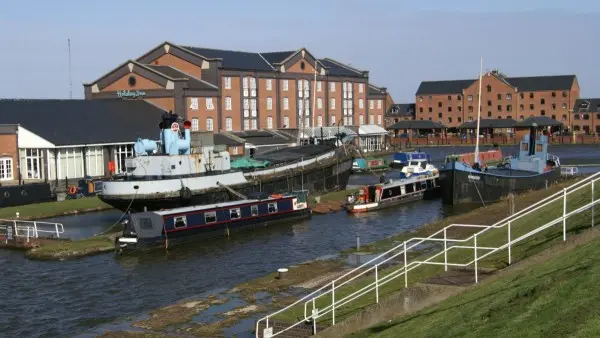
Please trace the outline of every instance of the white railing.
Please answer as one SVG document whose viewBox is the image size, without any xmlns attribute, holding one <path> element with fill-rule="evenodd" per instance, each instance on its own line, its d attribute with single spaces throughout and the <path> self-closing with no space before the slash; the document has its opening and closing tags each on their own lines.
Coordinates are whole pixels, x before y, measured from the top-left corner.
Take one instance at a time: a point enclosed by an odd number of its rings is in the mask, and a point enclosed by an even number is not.
<svg viewBox="0 0 600 338">
<path fill-rule="evenodd" d="M 561 175 L 566 176 L 574 176 L 578 174 L 578 167 L 574 167 L 570 166 L 571 167 L 561 167 Z"/>
<path fill-rule="evenodd" d="M 63 224 L 50 222 L 36 221 L 16 220 L 0 219 L 0 227 L 6 232 L 7 227 L 12 226 L 15 238 L 24 237 L 29 241 L 30 238 L 47 238 L 54 237 L 59 238 L 64 232 L 64 228 Z"/>
<path fill-rule="evenodd" d="M 512 264 L 512 245 L 558 224 L 562 224 L 563 240 L 567 238 L 566 219 L 585 210 L 592 209 L 591 224 L 595 225 L 595 205 L 600 204 L 600 199 L 595 199 L 595 185 L 600 179 L 600 171 L 536 203 L 531 205 L 492 225 L 451 224 L 436 232 L 428 237 L 418 237 L 412 238 L 357 267 L 286 307 L 262 318 L 256 322 L 256 337 L 260 336 L 260 324 L 264 322 L 263 337 L 269 337 L 276 336 L 307 321 L 312 321 L 315 334 L 317 319 L 331 313 L 331 323 L 335 325 L 335 310 L 370 292 L 375 292 L 374 303 L 378 303 L 380 290 L 382 286 L 399 277 L 404 275 L 404 287 L 408 287 L 408 272 L 422 265 L 434 265 L 443 266 L 446 272 L 449 266 L 460 267 L 474 266 L 475 283 L 478 282 L 478 265 L 479 261 L 501 250 L 508 249 L 508 263 Z M 562 216 L 538 227 L 516 238 L 511 238 L 511 223 L 540 209 L 561 200 L 563 201 Z M 269 320 L 284 312 L 300 305 L 304 304 L 304 318 L 280 331 L 273 332 L 274 327 L 269 327 Z M 506 228 L 508 234 L 506 243 L 496 247 L 478 245 L 477 240 L 485 233 L 492 229 Z M 436 244 L 444 244 L 442 249 L 425 260 L 418 260 L 408 261 L 408 251 L 427 242 L 432 242 Z M 567 213 L 567 199 L 568 195 L 591 185 L 591 202 Z M 369 273 L 374 274 L 374 281 L 347 295 L 336 299 L 336 290 Z M 453 263 L 448 261 L 448 252 L 453 249 L 468 249 L 473 250 L 473 259 L 466 263 Z M 480 229 L 469 237 L 462 239 L 447 238 L 447 232 L 453 228 L 465 228 Z M 380 278 L 379 271 L 382 265 L 386 263 L 391 264 L 395 258 L 401 259 L 403 263 L 395 270 Z M 328 305 L 320 308 L 316 304 L 321 299 L 327 299 Z M 434 261 L 440 259 L 443 255 L 443 261 Z M 480 255 L 480 250 L 487 251 Z M 467 245 L 470 241 L 474 245 Z M 307 313 L 310 307 L 311 313 Z"/>
</svg>

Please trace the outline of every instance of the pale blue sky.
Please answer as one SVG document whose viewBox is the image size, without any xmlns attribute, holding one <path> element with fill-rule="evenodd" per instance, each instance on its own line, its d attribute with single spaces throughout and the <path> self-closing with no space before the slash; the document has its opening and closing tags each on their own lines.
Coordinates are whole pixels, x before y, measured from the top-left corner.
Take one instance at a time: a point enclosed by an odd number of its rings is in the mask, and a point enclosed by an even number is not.
<svg viewBox="0 0 600 338">
<path fill-rule="evenodd" d="M 82 83 L 93 81 L 126 60 L 137 57 L 166 40 L 179 44 L 249 51 L 268 51 L 291 50 L 304 46 L 318 57 L 330 57 L 370 71 L 372 84 L 388 87 L 396 102 L 414 101 L 414 93 L 422 80 L 470 78 L 477 76 L 480 55 L 484 57 L 484 68 L 498 68 L 509 76 L 577 74 L 584 97 L 600 97 L 600 78 L 597 74 L 599 69 L 600 1 L 586 0 L 569 1 L 539 0 L 474 0 L 384 1 L 328 0 L 276 1 L 272 0 L 238 1 L 226 0 L 118 1 L 112 0 L 94 1 L 16 1 L 0 0 L 0 98 L 69 98 L 67 38 L 72 40 L 73 98 L 83 98 Z"/>
</svg>

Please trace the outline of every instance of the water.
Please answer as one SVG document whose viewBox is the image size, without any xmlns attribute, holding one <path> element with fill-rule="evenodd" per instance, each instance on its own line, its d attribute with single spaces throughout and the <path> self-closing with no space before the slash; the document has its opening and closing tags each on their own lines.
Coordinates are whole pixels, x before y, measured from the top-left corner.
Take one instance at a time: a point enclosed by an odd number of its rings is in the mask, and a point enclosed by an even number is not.
<svg viewBox="0 0 600 338">
<path fill-rule="evenodd" d="M 188 246 L 176 248 L 167 254 L 160 251 L 149 254 L 127 257 L 116 257 L 110 254 L 89 257 L 84 259 L 53 262 L 28 261 L 20 251 L 0 251 L 0 265 L 5 269 L 0 284 L 3 298 L 0 302 L 0 337 L 59 337 L 82 334 L 99 327 L 131 317 L 138 317 L 148 311 L 196 295 L 207 295 L 228 289 L 244 281 L 261 276 L 287 266 L 331 254 L 356 245 L 356 233 L 359 232 L 361 243 L 367 243 L 399 232 L 408 231 L 433 220 L 450 215 L 454 211 L 437 200 L 416 202 L 377 212 L 354 216 L 342 212 L 325 215 L 316 215 L 310 220 L 292 225 L 283 225 L 255 232 L 236 233 L 232 238 L 201 242 Z M 67 236 L 75 239 L 91 236 L 106 229 L 120 217 L 121 213 L 115 210 L 51 219 L 65 225 Z M 600 150 L 596 147 L 564 147 L 553 147 L 552 152 L 565 159 L 600 158 Z M 447 153 L 471 151 L 472 147 L 441 147 L 423 149 L 432 155 L 433 160 L 439 163 Z M 351 177 L 351 184 L 371 183 L 378 179 L 373 175 L 360 175 Z M 243 333 L 248 324 L 241 323 L 228 330 L 228 334 Z M 580 170 L 599 170 L 587 167 Z"/>
</svg>

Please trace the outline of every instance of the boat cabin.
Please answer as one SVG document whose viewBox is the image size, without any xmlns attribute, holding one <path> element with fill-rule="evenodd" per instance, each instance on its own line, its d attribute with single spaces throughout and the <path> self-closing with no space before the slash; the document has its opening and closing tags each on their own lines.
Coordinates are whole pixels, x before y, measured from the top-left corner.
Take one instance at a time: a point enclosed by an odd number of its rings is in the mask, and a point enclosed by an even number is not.
<svg viewBox="0 0 600 338">
<path fill-rule="evenodd" d="M 519 153 L 517 158 L 512 158 L 510 161 L 510 168 L 514 170 L 519 170 L 532 172 L 536 172 L 540 174 L 550 170 L 555 167 L 560 165 L 558 157 L 548 153 L 548 147 L 549 143 L 548 136 L 541 134 L 536 137 L 536 128 L 531 126 L 529 134 L 524 135 L 519 147 Z"/>
<path fill-rule="evenodd" d="M 392 199 L 435 188 L 437 187 L 437 175 L 430 175 L 428 176 L 417 177 L 410 179 L 405 179 L 397 181 L 391 181 L 388 183 L 384 183 L 366 186 L 361 188 L 356 194 L 348 197 L 348 204 L 362 204 L 377 203 L 391 199 Z"/>
</svg>

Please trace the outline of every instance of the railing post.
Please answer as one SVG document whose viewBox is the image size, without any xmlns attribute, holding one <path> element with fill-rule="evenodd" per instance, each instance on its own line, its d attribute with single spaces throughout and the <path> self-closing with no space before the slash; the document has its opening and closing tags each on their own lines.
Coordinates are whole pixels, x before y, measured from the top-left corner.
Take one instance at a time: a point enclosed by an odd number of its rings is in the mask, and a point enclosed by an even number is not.
<svg viewBox="0 0 600 338">
<path fill-rule="evenodd" d="M 61 238 L 60 237 L 58 226 L 58 223 L 55 223 L 55 227 L 56 233 L 57 238 Z"/>
<path fill-rule="evenodd" d="M 567 237 L 566 232 L 566 224 L 567 204 L 567 190 L 565 187 L 563 190 L 563 241 L 566 241 Z"/>
<path fill-rule="evenodd" d="M 332 325 L 335 325 L 335 281 L 332 281 Z"/>
<path fill-rule="evenodd" d="M 508 221 L 508 227 L 507 225 L 508 233 L 508 264 L 511 265 L 511 223 L 512 222 Z"/>
<path fill-rule="evenodd" d="M 376 303 L 379 303 L 379 293 L 378 286 L 379 288 L 378 279 L 378 265 L 375 265 L 375 279 L 376 297 Z"/>
<path fill-rule="evenodd" d="M 592 222 L 591 226 L 594 227 L 595 225 L 595 204 L 594 206 L 595 198 L 595 190 L 594 192 L 595 184 L 594 186 L 595 180 L 592 180 L 591 184 L 592 196 L 592 200 L 591 198 L 592 204 L 592 214 L 591 218 Z"/>
<path fill-rule="evenodd" d="M 38 235 L 37 222 L 35 221 L 33 222 L 34 228 L 35 238 L 36 238 L 40 237 Z"/>
<path fill-rule="evenodd" d="M 13 221 L 14 227 L 14 233 L 15 237 L 18 237 L 19 236 L 18 231 L 17 221 Z"/>
<path fill-rule="evenodd" d="M 478 264 L 477 245 L 477 234 L 475 234 L 474 237 L 474 261 L 475 279 L 475 283 L 478 283 Z"/>
<path fill-rule="evenodd" d="M 317 331 L 316 322 L 317 318 L 316 317 L 316 309 L 315 298 L 314 296 L 312 300 L 313 308 L 312 312 L 313 318 L 313 335 L 316 335 Z"/>
<path fill-rule="evenodd" d="M 405 284 L 405 288 L 408 287 L 407 270 L 407 255 L 406 242 L 405 240 L 403 244 L 404 254 L 404 274 Z"/>
<path fill-rule="evenodd" d="M 444 263 L 445 271 L 448 271 L 448 269 L 447 262 L 448 264 L 447 255 L 447 233 L 446 228 L 443 229 L 444 241 Z"/>
</svg>

